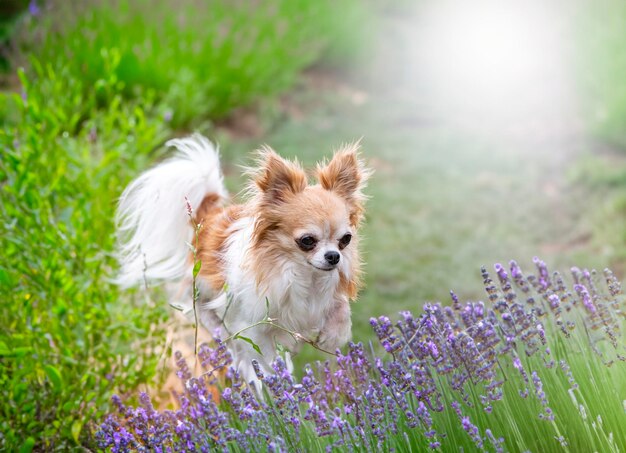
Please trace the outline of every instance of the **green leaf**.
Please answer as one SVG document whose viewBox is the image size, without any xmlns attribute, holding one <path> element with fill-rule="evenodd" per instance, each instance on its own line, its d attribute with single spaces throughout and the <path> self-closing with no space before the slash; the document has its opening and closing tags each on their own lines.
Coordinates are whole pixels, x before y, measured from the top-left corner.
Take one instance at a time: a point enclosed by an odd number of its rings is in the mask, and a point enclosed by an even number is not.
<svg viewBox="0 0 626 453">
<path fill-rule="evenodd" d="M 24 442 L 20 448 L 19 453 L 29 453 L 33 450 L 35 443 L 35 439 L 32 437 L 28 437 Z"/>
<path fill-rule="evenodd" d="M 82 430 L 82 422 L 79 420 L 75 420 L 71 426 L 71 430 L 72 436 L 76 443 L 79 444 L 80 442 L 79 443 L 80 434 Z"/>
<path fill-rule="evenodd" d="M 32 351 L 32 347 L 17 347 L 10 350 L 2 349 L 0 349 L 0 357 L 4 356 L 5 357 L 21 357 Z"/>
<path fill-rule="evenodd" d="M 8 273 L 5 269 L 1 268 L 0 269 L 0 285 L 8 285 L 10 282 L 9 274 Z"/>
<path fill-rule="evenodd" d="M 193 277 L 196 278 L 201 268 L 201 261 L 197 261 L 194 266 L 193 271 Z"/>
<path fill-rule="evenodd" d="M 253 340 L 248 337 L 243 336 L 238 334 L 233 338 L 236 339 L 240 339 L 248 343 L 253 347 L 255 351 L 261 355 L 263 355 L 260 348 Z"/>
<path fill-rule="evenodd" d="M 63 382 L 62 377 L 58 369 L 51 365 L 45 365 L 44 370 L 46 373 L 55 390 L 60 390 L 63 386 Z"/>
</svg>

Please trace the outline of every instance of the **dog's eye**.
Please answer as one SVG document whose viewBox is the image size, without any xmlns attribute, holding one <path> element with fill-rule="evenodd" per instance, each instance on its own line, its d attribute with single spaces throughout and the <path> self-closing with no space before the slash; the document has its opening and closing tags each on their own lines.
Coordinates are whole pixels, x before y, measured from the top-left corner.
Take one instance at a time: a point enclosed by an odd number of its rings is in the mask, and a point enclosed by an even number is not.
<svg viewBox="0 0 626 453">
<path fill-rule="evenodd" d="M 304 251 L 309 251 L 313 249 L 316 245 L 318 240 L 314 237 L 309 235 L 306 235 L 296 240 L 297 243 L 300 248 Z"/>
<path fill-rule="evenodd" d="M 346 233 L 339 241 L 339 248 L 342 249 L 344 248 L 351 242 L 352 236 L 350 233 Z"/>
</svg>

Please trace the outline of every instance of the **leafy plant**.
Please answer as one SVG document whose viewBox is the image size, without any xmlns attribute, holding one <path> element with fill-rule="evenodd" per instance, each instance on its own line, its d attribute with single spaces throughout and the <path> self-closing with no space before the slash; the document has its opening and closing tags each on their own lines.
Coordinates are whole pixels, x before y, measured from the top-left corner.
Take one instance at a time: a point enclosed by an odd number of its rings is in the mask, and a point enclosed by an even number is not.
<svg viewBox="0 0 626 453">
<path fill-rule="evenodd" d="M 119 82 L 126 98 L 140 98 L 151 92 L 171 108 L 173 125 L 187 125 L 198 119 L 223 117 L 237 107 L 248 105 L 260 99 L 273 97 L 294 85 L 301 70 L 314 63 L 332 43 L 334 48 L 355 48 L 361 41 L 351 38 L 364 28 L 359 22 L 365 15 L 365 10 L 357 0 L 322 0 L 313 2 L 286 0 L 256 2 L 219 0 L 174 2 L 170 0 L 138 1 L 119 0 L 115 2 L 94 1 L 79 5 L 50 1 L 46 16 L 28 22 L 18 42 L 22 52 L 32 52 L 42 61 L 67 68 L 72 77 L 83 80 L 83 90 L 98 89 L 99 81 L 114 75 Z M 104 52 L 117 53 L 119 60 L 114 68 L 107 67 L 99 56 Z M 342 50 L 344 58 L 350 51 Z"/>
<path fill-rule="evenodd" d="M 229 114 L 233 108 L 276 95 L 294 84 L 300 71 L 318 59 L 331 40 L 338 39 L 336 14 L 360 8 L 356 0 L 309 2 L 284 1 L 251 3 L 216 0 L 210 2 L 128 1 L 105 2 L 96 0 L 72 5 L 57 1 L 15 3 L 26 10 L 0 39 L 11 39 L 12 67 L 27 66 L 20 74 L 19 94 L 0 94 L 0 186 L 1 202 L 0 244 L 4 258 L 0 264 L 0 291 L 5 296 L 0 312 L 3 322 L 0 338 L 0 449 L 66 449 L 75 444 L 90 444 L 88 420 L 99 419 L 113 390 L 125 394 L 153 378 L 163 343 L 162 321 L 167 305 L 141 301 L 123 294 L 109 281 L 114 272 L 113 240 L 115 200 L 126 183 L 160 155 L 156 151 L 174 128 Z"/>
<path fill-rule="evenodd" d="M 550 273 L 544 263 L 536 258 L 537 274 L 525 276 L 515 262 L 511 262 L 509 273 L 496 264 L 497 286 L 483 268 L 483 278 L 489 302 L 468 302 L 462 305 L 453 293 L 451 307 L 428 303 L 418 318 L 406 311 L 394 326 L 386 316 L 370 321 L 386 354 L 378 357 L 366 352 L 362 344 L 350 344 L 349 351 L 333 360 L 306 366 L 302 379 L 295 379 L 280 358 L 274 364 L 274 375 L 256 374 L 264 384 L 263 398 L 243 383 L 237 371 L 229 367 L 231 358 L 224 343 L 217 339 L 215 349 L 203 344 L 198 357 L 205 371 L 199 378 L 193 377 L 184 359 L 178 353 L 179 376 L 185 384 L 178 411 L 156 411 L 144 393 L 139 407 L 126 406 L 115 396 L 116 414 L 110 414 L 95 433 L 100 447 L 114 452 L 135 449 L 173 450 L 288 451 L 298 448 L 313 452 L 325 449 L 419 451 L 426 448 L 444 451 L 455 449 L 490 451 L 520 450 L 545 451 L 620 451 L 626 448 L 626 438 L 621 434 L 626 418 L 623 408 L 626 391 L 626 360 L 623 334 L 624 300 L 620 284 L 609 270 L 604 271 L 607 289 L 601 292 L 595 272 L 572 268 L 573 284 L 569 289 L 560 273 Z"/>
<path fill-rule="evenodd" d="M 120 298 L 118 289 L 109 282 L 114 268 L 112 223 L 116 198 L 129 178 L 146 165 L 149 155 L 168 133 L 167 126 L 159 119 L 149 99 L 141 104 L 123 102 L 114 76 L 101 82 L 101 92 L 81 95 L 83 84 L 66 70 L 58 70 L 33 60 L 34 75 L 31 80 L 21 73 L 22 92 L 12 96 L 15 118 L 0 131 L 0 189 L 1 197 L 0 248 L 4 251 L 0 267 L 0 291 L 3 295 L 0 314 L 3 321 L 0 336 L 0 449 L 12 449 L 23 444 L 40 449 L 64 448 L 85 441 L 85 423 L 102 411 L 113 389 L 124 392 L 153 377 L 158 359 L 155 348 L 162 342 L 162 330 L 157 326 L 164 312 L 161 308 Z M 98 96 L 107 96 L 109 108 L 105 111 L 97 109 Z"/>
</svg>

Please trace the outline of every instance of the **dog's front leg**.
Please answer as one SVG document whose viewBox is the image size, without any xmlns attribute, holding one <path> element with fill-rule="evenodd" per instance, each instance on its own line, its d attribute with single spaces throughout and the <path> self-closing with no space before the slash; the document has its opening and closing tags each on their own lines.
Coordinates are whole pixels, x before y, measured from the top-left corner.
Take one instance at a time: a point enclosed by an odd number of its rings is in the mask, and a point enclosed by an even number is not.
<svg viewBox="0 0 626 453">
<path fill-rule="evenodd" d="M 325 321 L 320 333 L 318 340 L 319 346 L 329 351 L 333 352 L 338 348 L 347 343 L 351 338 L 351 312 L 349 300 L 343 296 L 337 296 L 333 304 L 326 314 Z"/>
</svg>

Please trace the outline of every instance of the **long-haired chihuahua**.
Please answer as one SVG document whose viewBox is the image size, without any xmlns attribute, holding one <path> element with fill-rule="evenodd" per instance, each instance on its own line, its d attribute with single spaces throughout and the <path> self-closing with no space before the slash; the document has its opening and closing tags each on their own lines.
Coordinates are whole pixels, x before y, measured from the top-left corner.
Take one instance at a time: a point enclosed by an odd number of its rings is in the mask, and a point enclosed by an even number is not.
<svg viewBox="0 0 626 453">
<path fill-rule="evenodd" d="M 233 334 L 256 324 L 244 332 L 260 350 L 260 355 L 249 342 L 231 341 L 230 346 L 236 366 L 246 381 L 257 381 L 251 361 L 256 360 L 266 371 L 276 357 L 278 344 L 293 353 L 297 352 L 305 339 L 314 340 L 322 349 L 335 350 L 351 338 L 350 301 L 355 299 L 360 284 L 361 264 L 358 248 L 358 230 L 363 218 L 365 197 L 362 191 L 370 173 L 359 157 L 357 144 L 348 145 L 336 152 L 330 161 L 318 164 L 315 173 L 316 184 L 310 184 L 305 172 L 298 163 L 286 160 L 268 147 L 258 150 L 256 166 L 250 170 L 250 180 L 245 203 L 227 205 L 228 195 L 224 186 L 217 149 L 205 138 L 196 134 L 188 138 L 171 140 L 166 144 L 178 150 L 174 156 L 142 174 L 127 187 L 120 198 L 117 219 L 121 270 L 117 282 L 127 287 L 146 282 L 174 282 L 181 288 L 191 288 L 193 257 L 189 244 L 193 244 L 197 226 L 196 258 L 202 262 L 197 278 L 200 300 L 196 308 L 203 324 L 210 329 L 219 327 Z M 267 317 L 272 319 L 271 323 L 258 323 Z M 189 205 L 195 209 L 189 216 Z"/>
</svg>

